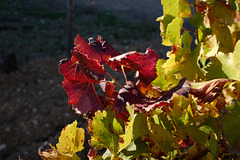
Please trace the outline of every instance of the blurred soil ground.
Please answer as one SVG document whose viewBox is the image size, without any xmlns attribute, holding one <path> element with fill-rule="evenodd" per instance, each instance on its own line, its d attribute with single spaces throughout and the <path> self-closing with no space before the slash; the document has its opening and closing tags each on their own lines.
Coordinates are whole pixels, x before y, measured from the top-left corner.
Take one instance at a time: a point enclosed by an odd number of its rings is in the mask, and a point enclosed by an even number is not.
<svg viewBox="0 0 240 160">
<path fill-rule="evenodd" d="M 40 158 L 37 153 L 38 150 L 45 150 L 50 148 L 49 143 L 55 145 L 62 129 L 68 124 L 77 119 L 80 127 L 84 127 L 88 124 L 81 116 L 76 114 L 67 103 L 68 98 L 64 90 L 61 85 L 63 78 L 58 72 L 58 64 L 61 59 L 67 57 L 66 48 L 66 27 L 67 23 L 66 18 L 66 1 L 60 0 L 37 0 L 33 1 L 29 0 L 1 0 L 0 3 L 0 92 L 0 160 L 17 160 L 19 155 L 24 160 L 31 159 L 35 160 Z M 148 46 L 156 50 L 163 59 L 167 49 L 161 45 L 161 40 L 159 34 L 159 24 L 154 20 L 163 13 L 160 0 L 95 0 L 93 5 L 87 0 L 75 0 L 75 28 L 74 33 L 79 34 L 86 39 L 91 36 L 95 37 L 99 34 L 105 39 L 117 50 L 121 53 L 132 50 L 144 52 Z M 81 154 L 82 159 L 86 159 L 87 150 L 84 150 Z M 6 60 L 10 57 L 10 61 Z"/>
</svg>

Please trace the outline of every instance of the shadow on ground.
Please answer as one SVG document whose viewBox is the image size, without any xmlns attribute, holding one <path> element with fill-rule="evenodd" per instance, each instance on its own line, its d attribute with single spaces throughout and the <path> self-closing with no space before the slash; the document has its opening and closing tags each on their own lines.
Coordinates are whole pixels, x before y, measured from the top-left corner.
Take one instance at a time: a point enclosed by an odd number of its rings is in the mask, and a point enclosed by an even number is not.
<svg viewBox="0 0 240 160">
<path fill-rule="evenodd" d="M 0 85 L 0 159 L 11 160 L 17 159 L 19 155 L 24 159 L 40 159 L 37 153 L 38 150 L 45 150 L 50 148 L 49 143 L 55 145 L 62 129 L 68 124 L 77 119 L 81 127 L 86 127 L 86 120 L 72 111 L 70 106 L 67 105 L 67 96 L 61 85 L 63 78 L 58 72 L 58 64 L 59 60 L 67 56 L 66 49 L 66 8 L 65 1 L 35 0 L 37 1 L 23 0 L 2 0 L 0 3 L 0 54 L 1 58 Z M 148 46 L 156 50 L 163 58 L 167 49 L 161 45 L 161 40 L 159 36 L 159 24 L 155 22 L 156 17 L 161 16 L 161 12 L 160 0 L 132 0 L 131 2 L 126 0 L 120 1 L 113 0 L 97 1 L 92 5 L 86 0 L 76 1 L 75 34 L 79 33 L 86 39 L 91 36 L 95 37 L 99 34 L 121 53 L 132 50 L 144 52 Z M 82 159 L 88 159 L 84 156 L 87 152 L 86 150 L 82 152 Z M 14 67 L 9 72 L 3 69 Z M 6 62 L 7 57 L 11 60 Z M 8 57 L 13 54 L 13 58 Z"/>
</svg>

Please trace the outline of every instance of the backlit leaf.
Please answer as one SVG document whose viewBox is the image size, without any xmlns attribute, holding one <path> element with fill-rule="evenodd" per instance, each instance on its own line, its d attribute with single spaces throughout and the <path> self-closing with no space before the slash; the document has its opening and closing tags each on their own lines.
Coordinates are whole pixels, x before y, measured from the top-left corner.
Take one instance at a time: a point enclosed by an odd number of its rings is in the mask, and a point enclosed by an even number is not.
<svg viewBox="0 0 240 160">
<path fill-rule="evenodd" d="M 98 36 L 98 37 L 95 41 L 92 37 L 90 38 L 89 39 L 89 43 L 100 56 L 102 61 L 101 60 L 101 64 L 103 64 L 107 62 L 108 62 L 109 58 L 112 57 L 117 56 L 120 54 L 110 45 L 99 35 Z"/>
<path fill-rule="evenodd" d="M 57 148 L 57 150 L 54 146 L 50 145 L 52 149 L 42 152 L 40 151 L 38 152 L 42 159 L 45 160 L 80 160 L 76 153 L 84 149 L 83 144 L 84 144 L 85 134 L 84 129 L 82 128 L 78 128 L 77 125 L 77 121 L 74 121 L 73 123 L 66 126 L 61 132 L 61 134 L 59 138 L 59 142 L 56 144 Z"/>
<path fill-rule="evenodd" d="M 193 53 L 188 53 L 184 54 L 180 60 L 176 62 L 176 54 L 170 54 L 168 60 L 159 60 L 156 67 L 158 76 L 152 83 L 154 86 L 159 87 L 163 90 L 176 86 L 180 79 L 184 77 L 191 81 L 195 80 L 198 81 L 201 79 L 204 79 L 204 74 L 199 65 L 198 62 L 200 48 L 199 44 L 192 52 Z"/>
<path fill-rule="evenodd" d="M 222 69 L 222 65 L 223 65 L 218 59 L 217 57 L 211 57 L 210 60 L 211 60 L 207 67 L 204 69 L 207 71 L 206 75 L 206 79 L 209 80 L 220 78 L 228 78 L 228 77 L 224 72 Z"/>
<path fill-rule="evenodd" d="M 97 149 L 108 148 L 112 154 L 116 155 L 118 147 L 119 147 L 118 143 L 120 139 L 119 140 L 119 135 L 124 133 L 123 123 L 122 120 L 117 118 L 114 111 L 110 109 L 107 109 L 103 111 L 104 112 L 98 111 L 95 114 L 95 115 L 92 120 L 89 120 L 88 130 L 91 135 L 91 138 L 90 143 L 92 147 L 96 147 Z"/>
<path fill-rule="evenodd" d="M 231 25 L 234 21 L 234 10 L 230 9 L 232 8 L 224 2 L 218 1 L 220 2 L 212 3 L 209 7 L 208 15 L 210 22 L 210 23 L 214 23 L 214 22 L 225 25 Z"/>
<path fill-rule="evenodd" d="M 238 41 L 235 47 L 235 49 L 233 53 L 223 54 L 225 53 L 220 52 L 217 54 L 215 60 L 212 61 L 209 68 L 205 69 L 208 71 L 207 76 L 211 78 L 213 77 L 211 75 L 211 74 L 216 75 L 212 78 L 228 78 L 231 79 L 240 80 L 240 60 L 239 62 L 240 56 L 239 52 L 240 50 L 240 41 Z M 214 70 L 219 70 L 222 72 L 218 73 L 214 73 Z"/>
<path fill-rule="evenodd" d="M 176 94 L 174 94 L 171 100 L 172 106 L 171 112 L 170 114 L 173 122 L 179 127 L 181 127 L 181 126 L 186 124 L 187 122 L 188 124 L 189 116 L 189 112 L 188 114 L 187 109 L 189 105 L 191 102 L 191 100 L 181 95 L 180 96 Z"/>
<path fill-rule="evenodd" d="M 95 50 L 92 46 L 85 41 L 80 35 L 77 35 L 75 38 L 74 44 L 77 45 L 74 48 L 74 49 L 76 52 L 80 52 L 82 54 L 86 55 L 89 59 L 93 60 L 93 59 L 97 61 L 99 63 L 101 63 L 103 60 L 102 56 L 96 51 Z"/>
<path fill-rule="evenodd" d="M 68 102 L 77 113 L 81 113 L 82 114 L 90 112 L 88 111 L 93 111 L 102 110 L 103 108 L 103 107 L 94 88 L 92 83 L 84 83 L 75 81 L 71 81 L 66 79 L 63 82 L 63 86 L 65 90 L 66 90 L 69 97 L 69 102 Z"/>
<path fill-rule="evenodd" d="M 182 36 L 181 41 L 181 42 L 183 45 L 182 52 L 181 50 L 180 54 L 177 55 L 176 59 L 177 61 L 181 59 L 181 57 L 185 54 L 189 54 L 191 53 L 191 49 L 190 49 L 192 41 L 192 36 L 188 33 L 190 32 L 185 31 Z"/>
<path fill-rule="evenodd" d="M 92 48 L 98 53 L 101 58 L 101 62 L 100 60 L 101 64 L 102 64 L 106 63 L 111 56 L 109 55 L 111 54 L 107 54 L 105 50 L 103 48 L 101 41 L 97 40 L 99 39 L 96 40 L 92 37 L 89 38 L 89 43 Z"/>
<path fill-rule="evenodd" d="M 161 2 L 163 6 L 164 14 L 165 15 L 170 15 L 174 17 L 180 17 L 185 18 L 191 16 L 191 12 L 189 3 L 186 2 L 188 1 L 182 0 L 162 0 Z"/>
<path fill-rule="evenodd" d="M 141 113 L 135 115 L 134 119 L 131 119 L 129 123 L 125 126 L 125 134 L 121 135 L 122 142 L 119 142 L 119 147 L 118 152 L 122 151 L 124 149 L 135 140 L 140 137 L 141 137 L 148 134 L 148 128 L 146 118 L 143 118 L 143 114 Z"/>
<path fill-rule="evenodd" d="M 143 155 L 149 154 L 149 147 L 146 143 L 142 142 L 140 138 L 137 138 L 137 139 L 128 145 L 128 147 L 127 147 L 119 153 L 119 157 L 125 160 L 129 160 L 140 156 Z"/>
<path fill-rule="evenodd" d="M 78 128 L 77 125 L 77 121 L 75 121 L 71 124 L 66 126 L 61 132 L 61 134 L 59 138 L 59 142 L 56 145 L 58 151 L 64 154 L 69 154 L 73 155 L 77 152 L 78 152 L 85 148 L 83 146 L 85 137 L 84 130 L 83 128 Z"/>
<path fill-rule="evenodd" d="M 167 28 L 166 35 L 165 39 L 168 39 L 172 44 L 170 45 L 176 44 L 180 44 L 180 35 L 182 27 L 183 21 L 184 20 L 180 18 L 176 18 L 174 19 L 173 19 L 171 23 L 169 23 Z M 169 46 L 168 44 L 164 43 L 163 44 L 163 45 Z"/>
<path fill-rule="evenodd" d="M 143 84 L 147 86 L 149 84 L 156 78 L 155 69 L 156 62 L 159 56 L 155 51 L 148 48 L 146 52 L 144 53 L 139 53 L 134 51 L 123 54 L 109 59 L 109 66 L 114 70 L 118 71 L 122 71 L 122 67 L 124 67 L 125 72 L 129 71 L 134 70 L 139 72 L 139 78 L 143 83 Z"/>
<path fill-rule="evenodd" d="M 166 16 L 158 17 L 156 21 L 160 21 L 160 28 L 162 39 L 162 45 L 169 46 L 173 45 L 172 44 L 168 38 L 166 36 L 168 25 L 169 24 L 171 23 L 174 18 L 175 17 L 168 15 L 164 15 Z"/>
<path fill-rule="evenodd" d="M 188 80 L 192 81 L 194 80 L 199 81 L 199 79 L 204 79 L 204 74 L 200 67 L 198 63 L 200 51 L 200 45 L 199 45 L 189 54 L 185 54 L 183 57 L 183 59 L 180 64 L 179 62 L 179 67 L 181 68 L 179 72 L 180 73 L 182 77 L 184 77 L 188 78 Z"/>
<path fill-rule="evenodd" d="M 175 65 L 179 62 L 175 62 L 175 56 L 177 55 L 171 55 L 169 59 L 167 60 L 159 59 L 157 62 L 156 68 L 157 72 L 157 77 L 152 83 L 155 87 L 159 87 L 162 90 L 168 90 L 170 88 L 174 87 L 179 81 L 176 77 L 177 71 L 179 70 Z"/>
<path fill-rule="evenodd" d="M 114 90 L 115 86 L 113 84 L 106 82 L 100 82 L 99 84 L 105 94 L 105 97 L 99 96 L 100 99 L 104 107 L 110 106 L 114 106 L 113 105 L 118 93 L 119 92 Z"/>
<path fill-rule="evenodd" d="M 95 60 L 89 59 L 86 55 L 79 53 L 81 52 L 72 51 L 73 56 L 72 56 L 71 60 L 67 59 L 64 59 L 60 61 L 59 68 L 60 73 L 67 79 L 69 80 L 83 82 L 99 83 L 99 81 L 103 79 L 105 74 L 105 72 L 100 64 Z"/>
<path fill-rule="evenodd" d="M 102 45 L 102 49 L 108 54 L 112 57 L 114 57 L 120 55 L 120 53 L 119 53 L 108 43 L 106 42 L 108 41 L 106 41 L 100 36 L 99 35 L 96 41 L 100 43 Z"/>
<path fill-rule="evenodd" d="M 217 3 L 212 3 L 209 8 L 208 15 L 208 16 L 210 23 L 211 28 L 214 34 L 216 35 L 217 41 L 219 44 L 219 50 L 225 53 L 232 52 L 233 50 L 233 42 L 231 33 L 228 27 L 228 25 L 232 25 L 232 24 L 234 21 L 234 11 L 230 9 L 230 7 L 223 2 L 215 2 Z"/>
<path fill-rule="evenodd" d="M 211 28 L 213 32 L 216 36 L 217 43 L 219 43 L 219 51 L 224 52 L 222 53 L 227 53 L 232 52 L 234 48 L 232 36 L 230 31 L 228 27 L 226 26 L 220 26 L 217 24 L 213 24 L 211 27 Z"/>
</svg>

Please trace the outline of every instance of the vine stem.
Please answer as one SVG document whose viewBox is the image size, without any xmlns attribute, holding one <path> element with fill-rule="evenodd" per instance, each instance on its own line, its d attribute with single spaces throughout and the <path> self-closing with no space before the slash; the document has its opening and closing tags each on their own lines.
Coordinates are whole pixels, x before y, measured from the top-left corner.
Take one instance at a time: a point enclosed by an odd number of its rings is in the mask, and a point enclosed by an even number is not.
<svg viewBox="0 0 240 160">
<path fill-rule="evenodd" d="M 122 64 L 121 67 L 125 80 L 127 85 L 128 85 L 128 82 L 127 77 L 125 72 L 124 67 Z"/>
<path fill-rule="evenodd" d="M 197 32 L 183 27 L 183 31 L 184 30 L 194 33 L 195 35 Z"/>
<path fill-rule="evenodd" d="M 113 83 L 114 83 L 121 87 L 121 88 L 125 88 L 114 79 L 116 78 L 114 78 L 107 72 L 105 73 L 112 79 Z"/>
<path fill-rule="evenodd" d="M 194 146 L 198 143 L 196 142 L 184 152 L 178 157 L 176 158 L 179 159 L 185 154 Z"/>
</svg>

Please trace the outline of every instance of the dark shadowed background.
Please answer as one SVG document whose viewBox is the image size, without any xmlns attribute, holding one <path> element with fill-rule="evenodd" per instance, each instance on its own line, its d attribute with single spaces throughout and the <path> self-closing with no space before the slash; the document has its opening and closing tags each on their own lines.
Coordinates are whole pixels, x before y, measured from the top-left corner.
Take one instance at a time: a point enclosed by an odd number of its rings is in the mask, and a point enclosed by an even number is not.
<svg viewBox="0 0 240 160">
<path fill-rule="evenodd" d="M 64 90 L 61 85 L 63 78 L 58 72 L 58 64 L 60 59 L 67 57 L 67 13 L 66 0 L 1 0 L 0 3 L 0 106 L 0 160 L 17 160 L 19 155 L 23 160 L 32 159 L 40 159 L 37 153 L 38 150 L 45 150 L 50 148 L 49 143 L 55 145 L 62 129 L 68 124 L 77 119 L 81 128 L 87 126 L 86 121 L 81 116 L 76 114 L 67 103 L 68 98 Z M 133 50 L 144 52 L 149 47 L 156 50 L 159 55 L 164 59 L 167 48 L 162 46 L 159 29 L 159 23 L 155 21 L 157 17 L 162 16 L 161 0 L 96 0 L 92 3 L 87 0 L 74 0 L 75 17 L 73 35 L 79 34 L 87 40 L 91 36 L 96 37 L 100 35 L 117 50 L 121 53 Z M 80 153 L 82 159 L 86 159 L 87 149 Z"/>
</svg>

